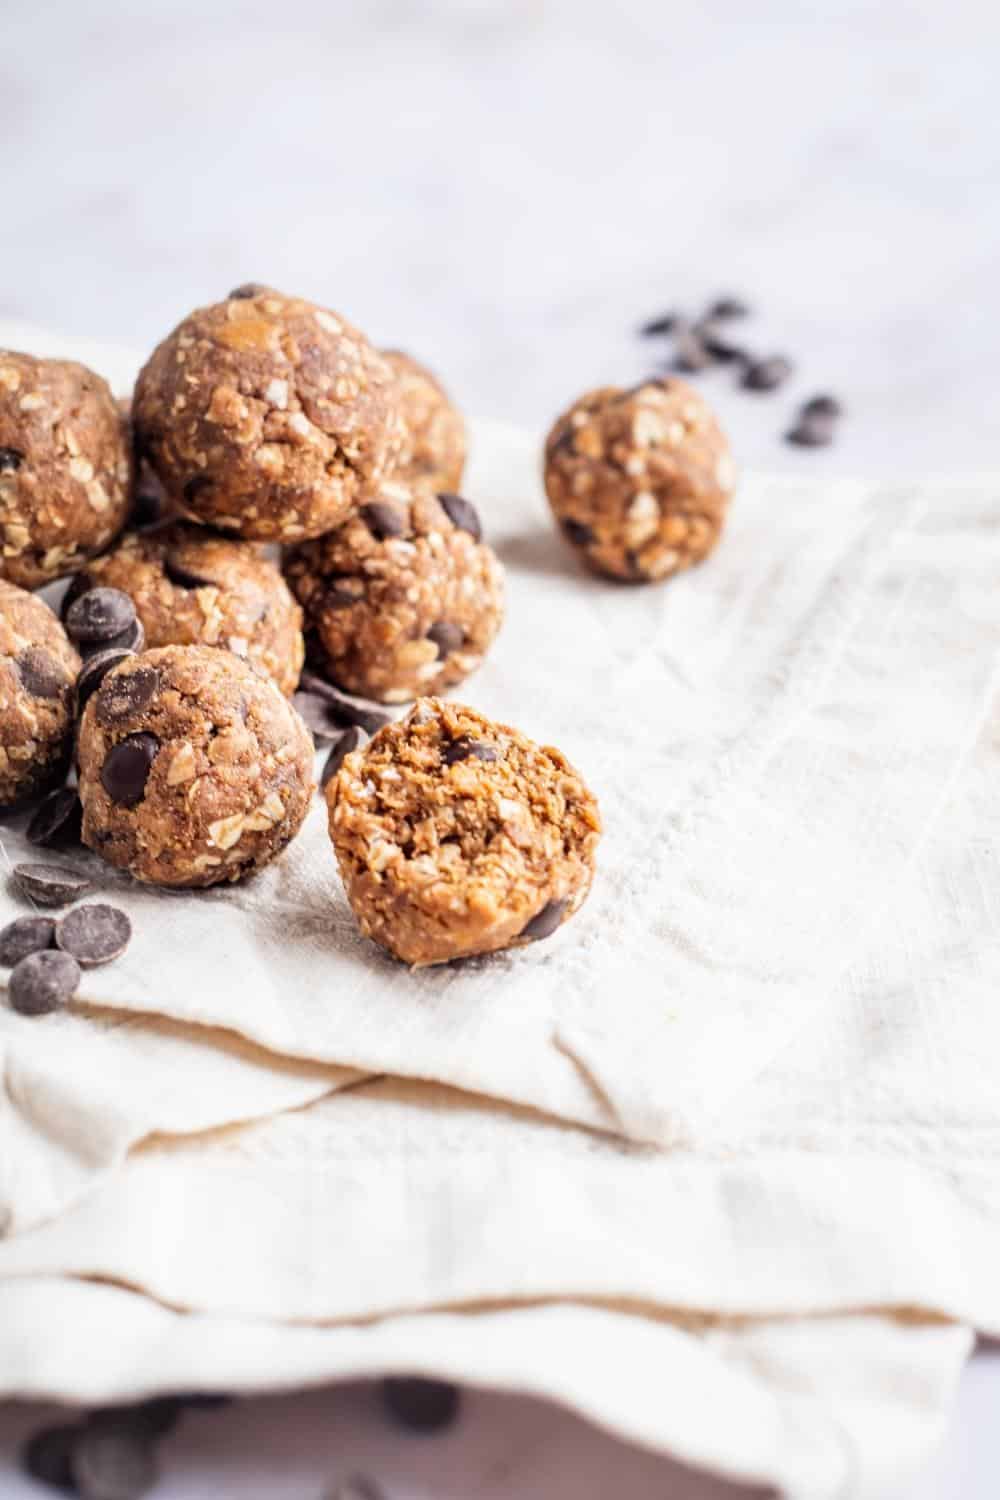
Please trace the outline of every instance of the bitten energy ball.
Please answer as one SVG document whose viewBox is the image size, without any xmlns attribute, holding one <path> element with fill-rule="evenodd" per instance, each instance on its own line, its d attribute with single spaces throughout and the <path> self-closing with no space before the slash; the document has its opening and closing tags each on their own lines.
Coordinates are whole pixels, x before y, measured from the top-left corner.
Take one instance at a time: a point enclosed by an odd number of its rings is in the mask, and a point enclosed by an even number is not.
<svg viewBox="0 0 1000 1500">
<path fill-rule="evenodd" d="M 107 547 L 125 523 L 131 496 L 131 462 L 125 427 L 107 382 L 83 366 L 69 361 L 37 359 L 29 355 L 0 350 L 0 577 L 32 589 L 78 569 L 89 555 Z"/>
<path fill-rule="evenodd" d="M 202 644 L 222 647 L 245 657 L 271 677 L 286 696 L 296 689 L 303 662 L 302 613 L 276 565 L 254 544 L 230 540 L 190 525 L 179 524 L 144 532 L 126 534 L 114 551 L 90 563 L 71 585 L 77 594 L 96 586 L 110 586 L 130 596 L 144 631 L 147 646 Z"/>
<path fill-rule="evenodd" d="M 239 656 L 205 646 L 169 646 L 127 658 L 107 674 L 86 705 L 79 736 L 79 774 L 84 842 L 110 862 L 143 881 L 174 887 L 197 887 L 241 879 L 264 866 L 286 846 L 301 827 L 312 792 L 313 745 L 303 723 L 276 687 Z"/>
<path fill-rule="evenodd" d="M 363 335 L 338 315 L 311 303 L 261 286 L 238 287 L 224 302 L 192 312 L 158 347 L 140 374 L 131 408 L 138 451 L 152 466 L 172 500 L 189 518 L 251 538 L 289 541 L 321 534 L 344 521 L 376 488 L 395 463 L 400 439 L 394 375 Z"/>
<path fill-rule="evenodd" d="M 427 492 L 392 482 L 352 520 L 328 535 L 294 549 L 286 559 L 286 576 L 306 611 L 307 622 L 315 631 L 331 678 L 346 690 L 387 703 L 401 703 L 459 682 L 478 666 L 498 631 L 503 611 L 503 573 L 493 551 L 482 542 L 479 517 L 470 503 L 457 496 Z"/>
<path fill-rule="evenodd" d="M 425 698 L 404 721 L 383 728 L 365 749 L 351 753 L 326 789 L 331 837 L 351 906 L 363 932 L 409 965 L 426 965 L 536 941 L 548 936 L 580 907 L 590 887 L 601 826 L 595 797 L 559 750 L 536 745 L 524 735 L 460 705 Z"/>
<path fill-rule="evenodd" d="M 52 610 L 40 599 L 0 579 L 0 807 L 12 807 L 44 791 L 66 773 L 71 751 L 73 727 L 73 689 L 81 661 Z"/>
<path fill-rule="evenodd" d="M 546 442 L 545 483 L 550 505 L 566 539 L 600 572 L 636 582 L 661 580 L 705 558 L 717 544 L 735 484 L 735 470 L 727 441 L 708 406 L 697 392 L 679 379 L 663 379 L 628 390 L 604 388 L 586 394 L 558 419 Z"/>
<path fill-rule="evenodd" d="M 466 449 L 465 427 L 462 417 L 433 373 L 402 351 L 386 350 L 382 354 L 397 378 L 399 414 L 403 429 L 403 444 L 394 477 L 401 480 L 422 481 L 434 490 L 453 491 L 460 488 L 465 463 Z"/>
</svg>

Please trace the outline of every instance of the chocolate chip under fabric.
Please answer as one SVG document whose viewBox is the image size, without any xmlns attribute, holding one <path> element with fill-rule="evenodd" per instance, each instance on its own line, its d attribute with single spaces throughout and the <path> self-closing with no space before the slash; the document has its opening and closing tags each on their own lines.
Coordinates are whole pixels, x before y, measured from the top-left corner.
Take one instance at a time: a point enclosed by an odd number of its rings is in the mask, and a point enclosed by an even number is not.
<svg viewBox="0 0 1000 1500">
<path fill-rule="evenodd" d="M 70 955 L 53 949 L 34 952 L 20 960 L 11 972 L 8 984 L 8 996 L 11 1007 L 20 1014 L 27 1016 L 41 1016 L 63 1008 L 76 992 L 81 978 L 79 966 Z"/>
<path fill-rule="evenodd" d="M 131 1431 L 123 1425 L 105 1426 L 99 1423 L 84 1429 L 71 1448 L 71 1466 L 74 1483 L 82 1500 L 141 1500 L 156 1483 L 157 1467 L 154 1451 L 148 1435 L 140 1429 Z"/>
<path fill-rule="evenodd" d="M 382 1395 L 386 1411 L 397 1424 L 414 1433 L 428 1434 L 439 1431 L 453 1424 L 459 1414 L 460 1394 L 458 1387 L 448 1382 L 417 1378 L 389 1377 L 382 1382 Z"/>
</svg>

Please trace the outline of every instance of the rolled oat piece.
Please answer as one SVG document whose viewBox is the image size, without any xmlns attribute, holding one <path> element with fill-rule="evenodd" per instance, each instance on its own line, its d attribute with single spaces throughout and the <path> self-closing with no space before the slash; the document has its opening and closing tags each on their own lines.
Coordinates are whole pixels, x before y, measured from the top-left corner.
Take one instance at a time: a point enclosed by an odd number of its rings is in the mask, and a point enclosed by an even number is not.
<svg viewBox="0 0 1000 1500">
<path fill-rule="evenodd" d="M 549 503 L 564 537 L 595 570 L 616 578 L 636 582 L 660 581 L 706 558 L 719 539 L 736 482 L 736 472 L 727 440 L 706 401 L 686 383 L 675 378 L 648 381 L 633 389 L 601 388 L 581 396 L 556 422 L 546 442 L 544 477 Z"/>
<path fill-rule="evenodd" d="M 403 429 L 403 444 L 394 475 L 397 479 L 422 483 L 435 490 L 454 491 L 460 489 L 466 459 L 466 437 L 463 417 L 435 375 L 426 367 L 401 350 L 383 350 L 383 356 L 397 378 L 399 414 Z"/>
<path fill-rule="evenodd" d="M 140 374 L 133 394 L 132 415 L 138 452 L 153 468 L 172 502 L 185 517 L 252 539 L 291 541 L 318 535 L 345 521 L 393 469 L 401 440 L 394 373 L 361 333 L 339 315 L 305 300 L 253 284 L 235 289 L 225 301 L 194 311 L 159 345 Z"/>
<path fill-rule="evenodd" d="M 132 465 L 127 429 L 108 384 L 97 374 L 76 362 L 36 358 L 30 354 L 0 351 L 0 577 L 26 588 L 36 588 L 79 569 L 89 557 L 109 546 L 124 524 L 131 504 Z"/>
<path fill-rule="evenodd" d="M 86 704 L 79 733 L 79 777 L 84 843 L 140 881 L 172 887 L 202 887 L 251 875 L 275 858 L 295 836 L 307 812 L 313 789 L 313 745 L 304 724 L 274 684 L 238 655 L 204 646 L 169 646 L 128 657 L 107 673 Z"/>
<path fill-rule="evenodd" d="M 423 698 L 404 720 L 382 728 L 366 748 L 349 754 L 326 788 L 330 833 L 350 905 L 364 934 L 406 963 L 421 966 L 531 943 L 548 937 L 580 908 L 591 886 L 601 826 L 596 799 L 565 755 L 463 705 Z"/>
<path fill-rule="evenodd" d="M 73 712 L 74 687 L 81 661 L 55 614 L 43 600 L 0 579 L 0 807 L 10 808 L 39 795 L 64 778 L 71 754 L 74 721 Z"/>
</svg>

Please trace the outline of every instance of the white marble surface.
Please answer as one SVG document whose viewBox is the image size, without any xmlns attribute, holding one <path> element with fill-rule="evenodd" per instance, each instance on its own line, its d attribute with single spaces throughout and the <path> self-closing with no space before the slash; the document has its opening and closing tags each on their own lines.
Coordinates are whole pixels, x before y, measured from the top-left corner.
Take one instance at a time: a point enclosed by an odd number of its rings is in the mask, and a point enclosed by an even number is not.
<svg viewBox="0 0 1000 1500">
<path fill-rule="evenodd" d="M 705 380 L 747 464 L 904 475 L 931 470 L 1000 470 L 1000 130 L 996 129 L 1000 10 L 992 0 L 843 0 L 836 6 L 781 0 L 303 0 L 292 6 L 262 0 L 5 0 L 0 13 L 0 196 L 2 211 L 0 314 L 126 344 L 151 345 L 187 309 L 246 279 L 264 279 L 339 306 L 381 342 L 406 346 L 435 364 L 468 410 L 542 427 L 581 387 L 644 375 L 655 353 L 633 337 L 637 321 L 730 289 L 748 295 L 761 314 L 744 332 L 762 352 L 787 351 L 798 363 L 796 382 L 775 398 L 738 393 L 724 371 Z M 383 1435 L 364 1392 L 335 1397 L 285 1400 L 191 1423 L 161 1494 L 317 1495 L 332 1466 L 373 1467 L 392 1483 L 392 1500 L 471 1495 L 706 1498 L 715 1491 L 532 1403 L 478 1397 L 458 1434 L 416 1447 Z M 993 1411 L 1000 1396 L 1000 1360 L 971 1366 L 952 1444 L 912 1500 L 993 1500 L 1000 1466 Z M 834 389 L 850 407 L 841 442 L 830 452 L 799 453 L 779 441 L 795 399 Z M 27 1414 L 0 1413 L 0 1496 L 28 1495 L 11 1470 L 11 1445 Z"/>
</svg>

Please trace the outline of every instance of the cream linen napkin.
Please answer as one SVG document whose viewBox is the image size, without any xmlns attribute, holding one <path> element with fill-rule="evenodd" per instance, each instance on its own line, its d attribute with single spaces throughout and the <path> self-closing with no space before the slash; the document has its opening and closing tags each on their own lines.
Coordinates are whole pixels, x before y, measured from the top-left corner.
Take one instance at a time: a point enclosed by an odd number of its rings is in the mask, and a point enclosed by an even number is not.
<svg viewBox="0 0 1000 1500">
<path fill-rule="evenodd" d="M 623 1438 L 747 1484 L 774 1486 L 802 1500 L 882 1500 L 898 1494 L 940 1439 L 971 1337 L 965 1330 L 941 1324 L 863 1317 L 736 1326 L 687 1326 L 590 1305 L 537 1306 L 513 1310 L 426 1314 L 342 1327 L 291 1327 L 220 1316 L 183 1316 L 118 1288 L 48 1278 L 0 1288 L 0 1393 L 96 1403 L 197 1386 L 249 1392 L 405 1371 L 542 1396 L 567 1406 Z M 40 1339 L 39 1328 L 59 1327 L 59 1339 Z"/>
</svg>

